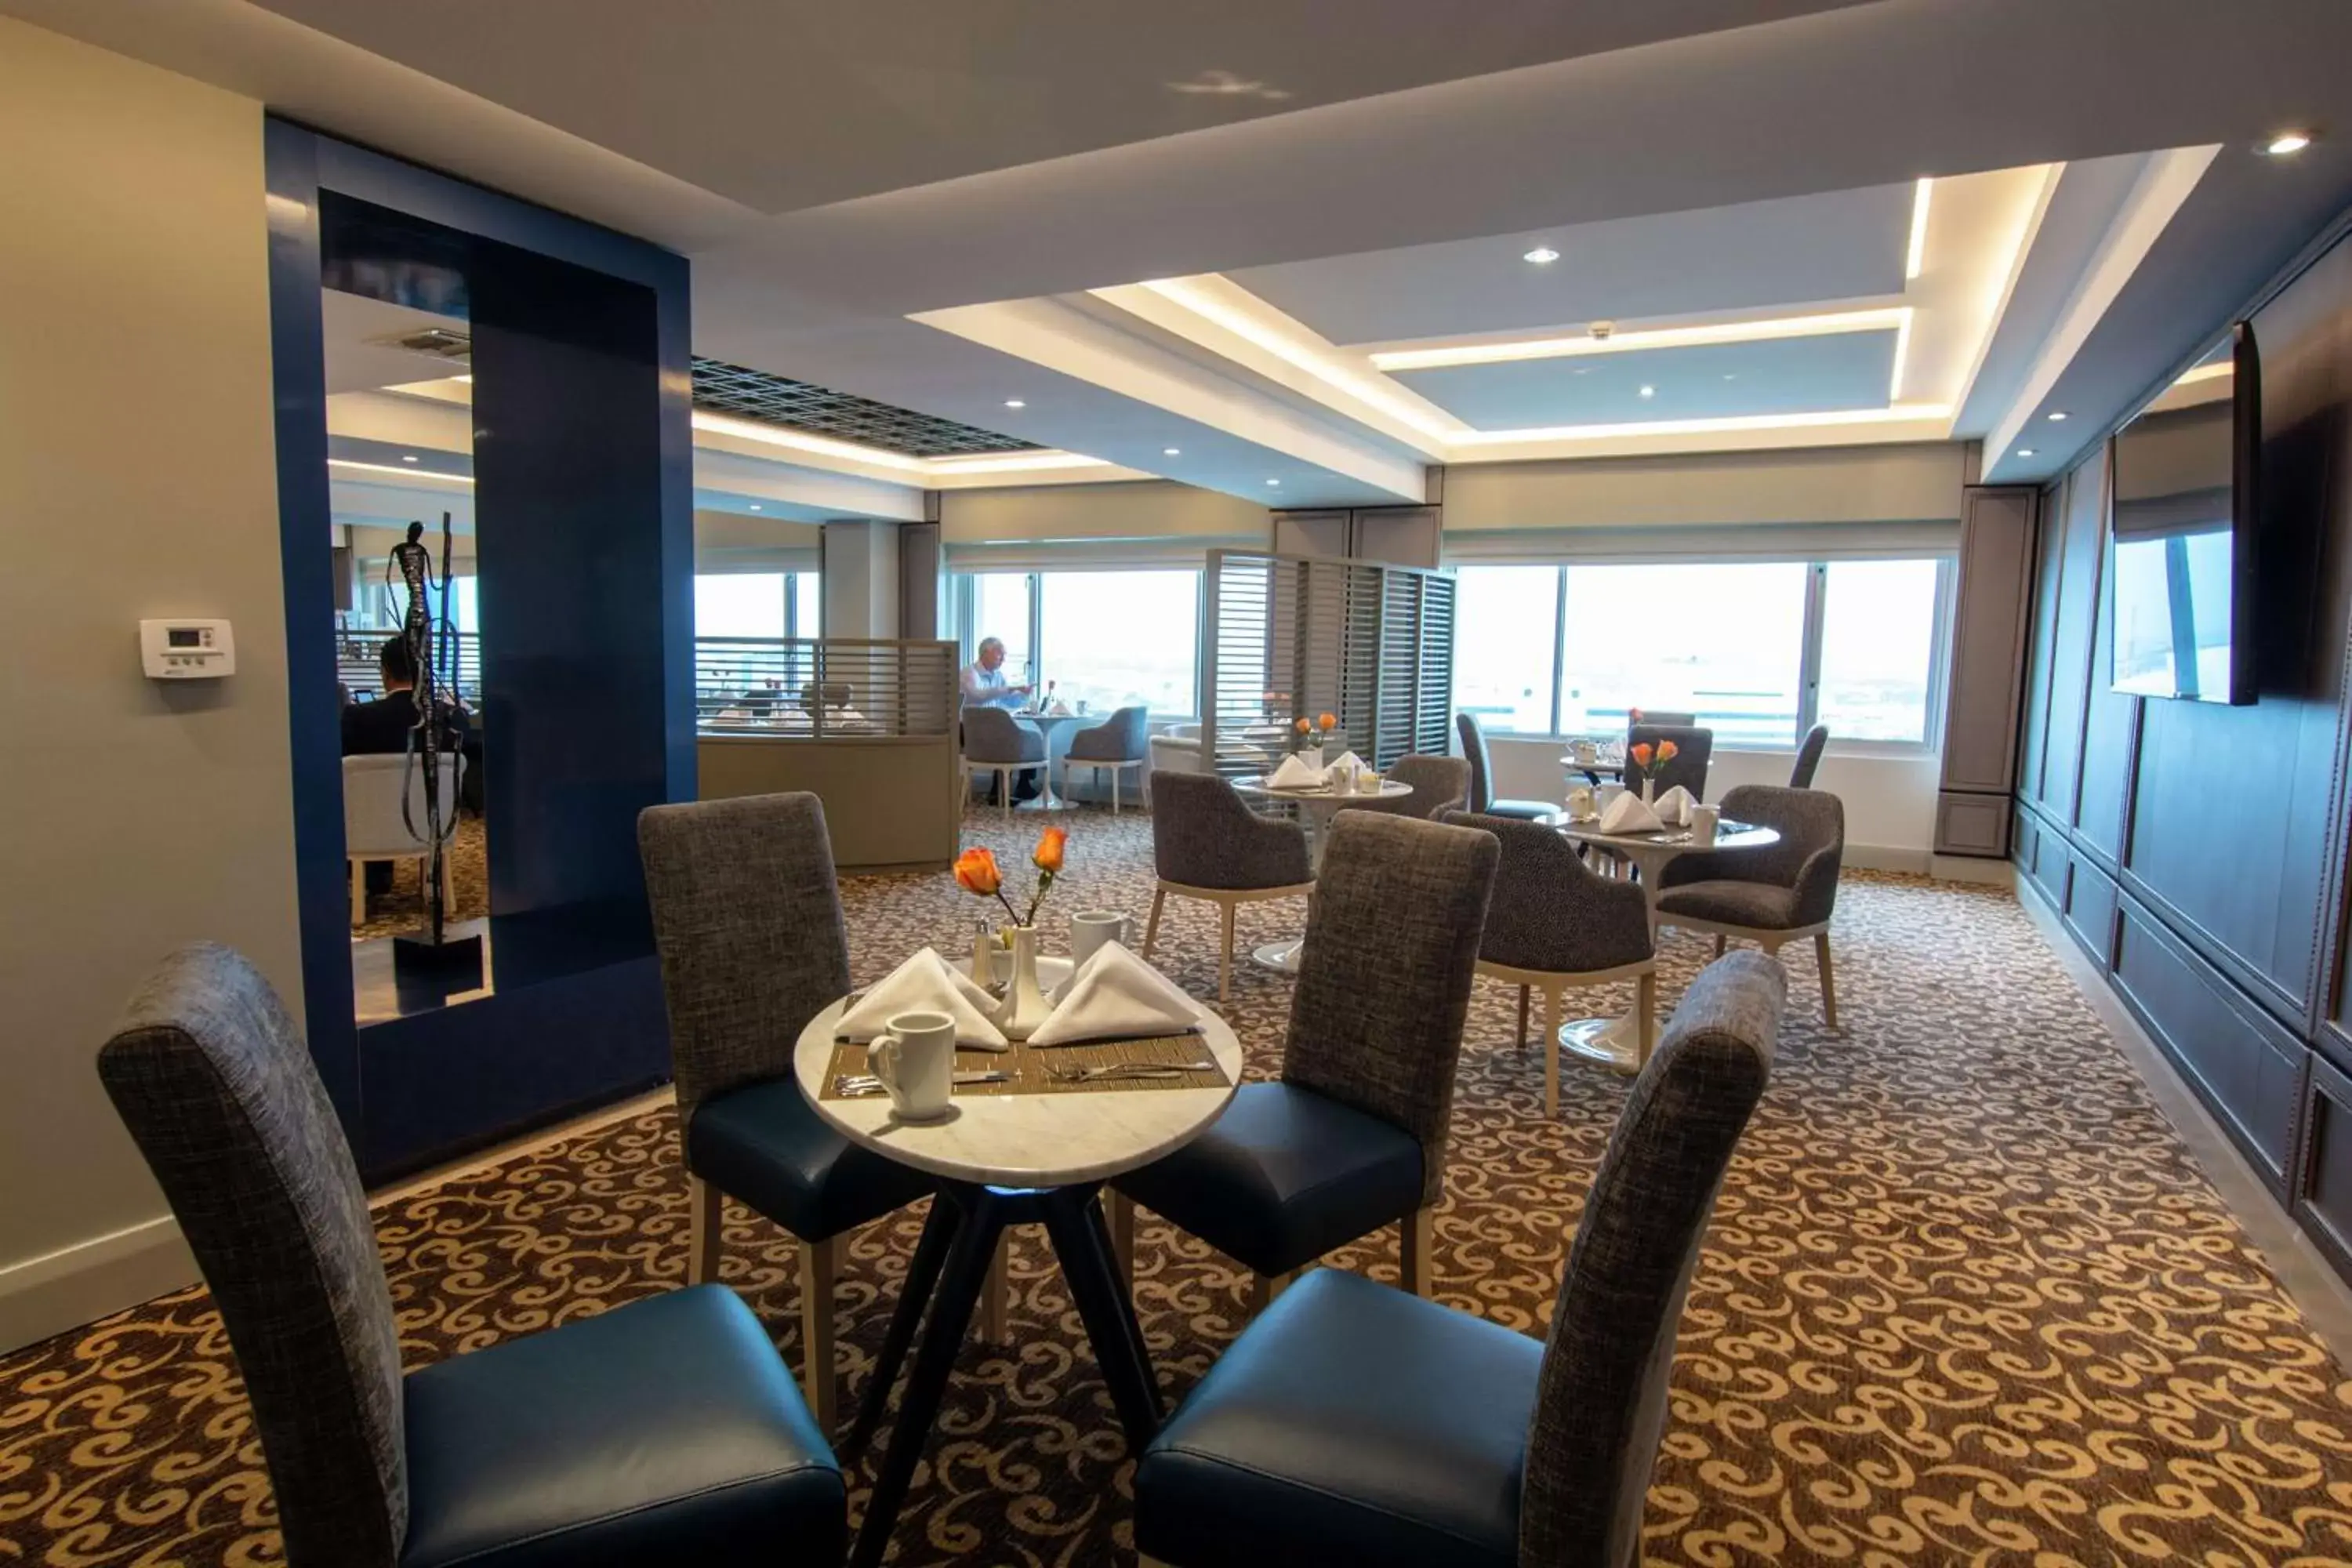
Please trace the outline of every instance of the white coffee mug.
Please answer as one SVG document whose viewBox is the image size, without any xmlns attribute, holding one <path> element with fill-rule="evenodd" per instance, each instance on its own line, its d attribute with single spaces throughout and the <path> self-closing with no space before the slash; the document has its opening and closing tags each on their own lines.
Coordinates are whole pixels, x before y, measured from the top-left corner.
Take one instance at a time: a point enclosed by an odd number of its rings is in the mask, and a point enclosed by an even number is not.
<svg viewBox="0 0 2352 1568">
<path fill-rule="evenodd" d="M 1598 752 L 1594 742 L 1588 739 L 1580 739 L 1573 742 L 1572 754 L 1579 763 L 1589 764 L 1598 761 Z"/>
<path fill-rule="evenodd" d="M 935 1121 L 949 1112 L 952 1087 L 956 1037 L 955 1021 L 945 1013 L 908 1011 L 888 1018 L 885 1033 L 868 1045 L 868 1062 L 901 1121 Z"/>
<path fill-rule="evenodd" d="M 1579 784 L 1568 792 L 1566 803 L 1570 818 L 1576 821 L 1589 820 L 1596 815 L 1595 792 L 1591 786 Z"/>
<path fill-rule="evenodd" d="M 1082 965 L 1107 943 L 1115 942 L 1129 945 L 1130 919 L 1121 912 L 1104 910 L 1079 910 L 1071 915 L 1069 942 L 1074 965 Z"/>
<path fill-rule="evenodd" d="M 1691 807 L 1690 826 L 1693 843 L 1700 847 L 1709 847 L 1715 843 L 1720 816 L 1719 809 L 1714 805 L 1697 805 Z"/>
</svg>

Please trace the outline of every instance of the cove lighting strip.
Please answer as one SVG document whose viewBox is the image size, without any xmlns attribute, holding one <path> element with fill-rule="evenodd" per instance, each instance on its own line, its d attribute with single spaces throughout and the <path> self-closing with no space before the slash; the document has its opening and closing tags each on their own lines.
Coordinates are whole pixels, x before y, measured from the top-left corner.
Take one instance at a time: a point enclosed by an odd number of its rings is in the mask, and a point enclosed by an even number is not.
<svg viewBox="0 0 2352 1568">
<path fill-rule="evenodd" d="M 414 466 L 380 464 L 350 459 L 330 458 L 327 461 L 331 468 L 395 475 L 406 479 L 436 481 L 470 487 L 476 482 L 473 476 L 446 473 Z"/>
<path fill-rule="evenodd" d="M 1643 421 L 1505 430 L 1479 430 L 1453 437 L 1455 446 L 1484 446 L 1538 441 L 1618 439 L 1648 436 L 1696 435 L 1760 431 L 1948 419 L 1952 412 L 1948 405 L 1921 405 L 1790 414 Z"/>
<path fill-rule="evenodd" d="M 1917 182 L 1906 253 L 1906 280 L 1916 279 L 1923 272 L 1933 184 L 1932 179 L 1923 178 Z"/>
<path fill-rule="evenodd" d="M 1909 306 L 1833 313 L 1618 332 L 1604 337 L 1585 336 L 1374 353 L 1370 361 L 1383 372 L 1621 353 L 1675 347 L 1762 342 L 1903 329 L 1913 313 Z"/>
</svg>

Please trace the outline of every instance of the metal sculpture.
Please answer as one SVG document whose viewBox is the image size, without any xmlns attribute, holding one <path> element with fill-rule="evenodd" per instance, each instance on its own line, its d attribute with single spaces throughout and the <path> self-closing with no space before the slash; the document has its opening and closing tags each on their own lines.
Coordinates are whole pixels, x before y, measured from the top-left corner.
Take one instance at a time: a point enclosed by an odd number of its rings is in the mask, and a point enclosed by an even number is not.
<svg viewBox="0 0 2352 1568">
<path fill-rule="evenodd" d="M 446 511 L 442 519 L 441 558 L 436 568 L 430 547 L 422 542 L 424 523 L 412 521 L 403 542 L 393 547 L 387 563 L 386 582 L 406 595 L 400 636 L 410 658 L 416 718 L 406 749 L 410 763 L 402 788 L 403 817 L 410 835 L 428 844 L 424 892 L 428 924 L 424 937 L 395 940 L 395 963 L 440 968 L 478 962 L 479 940 L 472 936 L 452 943 L 446 936 L 445 868 L 447 815 L 457 803 L 443 799 L 441 759 L 453 739 L 442 714 L 441 662 L 450 649 L 453 631 L 449 617 L 452 520 Z M 424 810 L 422 831 L 414 817 L 412 802 L 420 793 Z M 408 785 L 421 767 L 421 792 L 413 793 Z M 439 616 L 433 614 L 432 595 L 439 589 Z"/>
</svg>

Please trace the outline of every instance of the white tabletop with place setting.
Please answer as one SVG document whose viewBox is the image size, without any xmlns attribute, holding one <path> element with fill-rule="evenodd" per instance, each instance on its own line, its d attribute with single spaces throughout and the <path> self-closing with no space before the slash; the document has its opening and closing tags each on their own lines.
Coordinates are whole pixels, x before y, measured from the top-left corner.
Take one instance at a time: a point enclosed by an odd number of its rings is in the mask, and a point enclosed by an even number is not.
<svg viewBox="0 0 2352 1568">
<path fill-rule="evenodd" d="M 1256 780 L 1236 780 L 1234 787 L 1244 795 L 1287 802 L 1299 806 L 1307 838 L 1310 868 L 1318 872 L 1330 820 L 1341 807 L 1360 802 L 1397 798 L 1412 794 L 1411 786 L 1378 775 L 1364 767 L 1347 765 L 1352 752 L 1326 768 L 1300 770 L 1315 776 L 1283 783 L 1284 769 Z M 1258 946 L 1252 952 L 1254 960 L 1266 968 L 1296 975 L 1305 941 L 1300 937 Z"/>
</svg>

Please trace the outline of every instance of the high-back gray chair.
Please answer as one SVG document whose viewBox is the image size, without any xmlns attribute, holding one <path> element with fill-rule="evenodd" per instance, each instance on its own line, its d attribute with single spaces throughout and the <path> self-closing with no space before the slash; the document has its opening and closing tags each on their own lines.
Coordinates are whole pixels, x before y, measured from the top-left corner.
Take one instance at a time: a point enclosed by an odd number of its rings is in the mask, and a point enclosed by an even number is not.
<svg viewBox="0 0 2352 1568">
<path fill-rule="evenodd" d="M 1139 1203 L 1254 1270 L 1254 1304 L 1261 1305 L 1292 1276 L 1325 1253 L 1392 1223 L 1399 1226 L 1401 1276 L 1408 1290 L 1429 1292 L 1433 1213 L 1442 1192 L 1447 1133 L 1465 1018 L 1498 850 L 1491 834 L 1370 813 L 1338 813 L 1329 832 L 1294 994 L 1279 1082 L 1244 1085 L 1210 1130 L 1171 1155 L 1115 1179 L 1112 1221 L 1121 1257 L 1131 1257 L 1131 1205 Z"/>
<path fill-rule="evenodd" d="M 98 1057 L 99 1077 L 163 1189 L 226 1324 L 259 1435 L 291 1568 L 426 1568 L 662 1561 L 747 1564 L 836 1562 L 845 1536 L 845 1492 L 840 1470 L 756 1318 L 732 1293 L 716 1288 L 667 1292 L 585 1320 L 403 1373 L 394 1304 L 354 1162 L 308 1051 L 269 984 L 238 953 L 207 943 L 176 952 L 148 981 Z"/>
<path fill-rule="evenodd" d="M 1788 786 L 1796 789 L 1809 789 L 1812 787 L 1815 774 L 1829 738 L 1829 731 L 1825 725 L 1816 724 L 1808 731 L 1798 749 Z"/>
<path fill-rule="evenodd" d="M 1779 843 L 1760 847 L 1726 849 L 1678 856 L 1661 873 L 1654 911 L 1654 922 L 1716 933 L 1718 954 L 1732 937 L 1755 941 L 1770 954 L 1792 940 L 1813 938 L 1825 1022 L 1833 1028 L 1838 1023 L 1830 931 L 1842 864 L 1844 824 L 1841 799 L 1824 791 L 1743 784 L 1727 793 L 1720 805 L 1723 818 L 1770 826 L 1781 835 Z"/>
<path fill-rule="evenodd" d="M 1638 1560 L 1643 1509 L 1664 1425 L 1676 1330 L 1709 1218 L 1736 1147 L 1769 1079 L 1786 986 L 1776 963 L 1745 952 L 1711 965 L 1693 984 L 1626 1100 L 1589 1193 L 1565 1265 L 1547 1340 L 1388 1289 L 1349 1271 L 1319 1269 L 1285 1294 L 1216 1361 L 1141 1457 L 1135 1477 L 1135 1539 L 1142 1563 L 1192 1568 L 1240 1562 L 1346 1563 L 1353 1568 L 1627 1568 Z"/>
<path fill-rule="evenodd" d="M 1215 774 L 1154 771 L 1150 782 L 1156 885 L 1141 954 L 1148 961 L 1155 945 L 1165 902 L 1170 895 L 1209 901 L 1221 909 L 1218 998 L 1229 1000 L 1237 907 L 1242 903 L 1310 895 L 1316 887 L 1305 832 L 1297 823 L 1257 816 L 1228 781 Z"/>
<path fill-rule="evenodd" d="M 1646 722 L 1628 728 L 1626 785 L 1639 792 L 1640 779 L 1632 765 L 1632 747 L 1646 743 L 1654 747 L 1661 740 L 1673 742 L 1677 754 L 1653 773 L 1655 794 L 1662 795 L 1677 784 L 1688 790 L 1695 801 L 1705 801 L 1713 736 L 1711 729 L 1684 725 L 1664 725 Z"/>
<path fill-rule="evenodd" d="M 1465 807 L 1470 789 L 1471 769 L 1467 759 L 1443 754 L 1410 753 L 1399 757 L 1384 775 L 1388 781 L 1407 785 L 1412 793 L 1391 798 L 1375 797 L 1346 802 L 1341 810 L 1370 811 L 1434 820 L 1445 813 Z"/>
<path fill-rule="evenodd" d="M 1530 992 L 1541 994 L 1545 1115 L 1558 1115 L 1561 999 L 1569 990 L 1630 979 L 1635 981 L 1638 1060 L 1646 1060 L 1654 1037 L 1656 992 L 1654 951 L 1645 894 L 1634 884 L 1602 878 L 1588 868 L 1569 842 L 1547 826 L 1456 811 L 1444 814 L 1441 821 L 1494 833 L 1501 853 L 1476 967 L 1479 973 L 1518 988 L 1517 1042 L 1526 1047 Z"/>
<path fill-rule="evenodd" d="M 1014 776 L 1026 770 L 1047 765 L 1048 749 L 1045 736 L 1033 726 L 1022 722 L 1006 710 L 986 706 L 966 706 L 961 710 L 963 773 L 967 780 L 977 772 L 995 774 L 1005 821 L 1011 821 Z"/>
<path fill-rule="evenodd" d="M 1072 766 L 1087 766 L 1098 776 L 1107 768 L 1110 773 L 1114 816 L 1119 812 L 1121 773 L 1129 767 L 1138 768 L 1147 808 L 1150 805 L 1149 774 L 1151 761 L 1148 707 L 1133 705 L 1118 710 L 1105 722 L 1078 731 L 1071 737 L 1063 760 L 1066 788 Z"/>
<path fill-rule="evenodd" d="M 1467 800 L 1468 808 L 1482 814 L 1532 820 L 1549 818 L 1559 809 L 1543 802 L 1494 798 L 1492 761 L 1484 731 L 1475 715 L 1465 711 L 1456 711 L 1455 721 L 1458 742 L 1471 772 Z"/>
<path fill-rule="evenodd" d="M 1636 708 L 1629 710 L 1628 731 L 1638 725 L 1647 725 L 1667 727 L 1690 727 L 1696 723 L 1696 716 L 1693 712 Z"/>
<path fill-rule="evenodd" d="M 851 989 L 847 940 L 822 805 L 814 794 L 794 793 L 658 805 L 642 812 L 637 831 L 670 1025 L 673 1071 L 690 1196 L 689 1282 L 715 1280 L 720 1272 L 722 1202 L 731 1195 L 799 1240 L 803 1383 L 821 1423 L 830 1432 L 836 1411 L 833 1300 L 844 1234 L 930 1192 L 928 1177 L 850 1142 L 823 1121 L 801 1093 L 791 1068 L 797 1037 L 811 1018 Z"/>
</svg>

